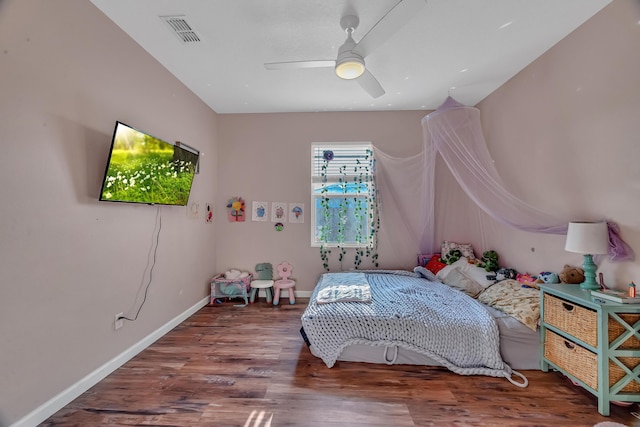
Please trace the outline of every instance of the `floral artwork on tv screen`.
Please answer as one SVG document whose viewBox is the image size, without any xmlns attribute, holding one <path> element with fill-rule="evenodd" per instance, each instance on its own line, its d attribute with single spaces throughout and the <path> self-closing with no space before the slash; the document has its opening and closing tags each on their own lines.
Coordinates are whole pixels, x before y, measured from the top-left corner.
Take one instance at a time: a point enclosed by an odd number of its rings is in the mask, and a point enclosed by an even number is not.
<svg viewBox="0 0 640 427">
<path fill-rule="evenodd" d="M 187 206 L 191 188 L 198 161 L 198 153 L 189 150 L 169 143 L 128 126 L 120 122 L 116 122 L 109 159 L 105 174 L 100 197 L 101 201 L 127 202 L 136 203 Z"/>
</svg>

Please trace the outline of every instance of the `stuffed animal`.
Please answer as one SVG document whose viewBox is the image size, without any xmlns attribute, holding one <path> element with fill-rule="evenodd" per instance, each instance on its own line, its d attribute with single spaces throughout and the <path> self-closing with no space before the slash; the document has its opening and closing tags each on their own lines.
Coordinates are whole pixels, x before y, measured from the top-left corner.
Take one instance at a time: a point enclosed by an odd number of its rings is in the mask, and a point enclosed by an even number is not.
<svg viewBox="0 0 640 427">
<path fill-rule="evenodd" d="M 523 287 L 527 287 L 532 288 L 539 289 L 539 288 L 535 282 L 536 279 L 530 274 L 528 273 L 521 273 L 517 274 L 516 279 L 519 283 L 521 283 Z"/>
<path fill-rule="evenodd" d="M 582 268 L 570 266 L 571 265 L 566 264 L 558 275 L 560 283 L 573 284 L 578 284 L 584 282 L 584 272 Z"/>
<path fill-rule="evenodd" d="M 517 277 L 518 273 L 515 269 L 507 268 L 500 268 L 494 273 L 486 276 L 488 280 L 502 281 L 503 280 L 510 279 L 514 279 Z"/>
<path fill-rule="evenodd" d="M 477 265 L 482 268 L 488 272 L 497 271 L 499 268 L 498 259 L 499 257 L 496 251 L 492 250 L 483 252 L 481 259 Z"/>
<path fill-rule="evenodd" d="M 549 272 L 541 272 L 537 277 L 535 282 L 541 284 L 556 284 L 560 282 L 559 278 L 557 273 Z"/>
<path fill-rule="evenodd" d="M 518 273 L 515 269 L 509 268 L 501 268 L 496 272 L 497 274 L 497 279 L 500 280 L 510 279 L 514 279 L 516 278 Z"/>
<path fill-rule="evenodd" d="M 463 255 L 461 251 L 457 249 L 453 249 L 455 250 L 448 251 L 450 252 L 444 256 L 446 257 L 441 258 L 441 261 L 448 265 L 450 265 L 459 260 Z"/>
<path fill-rule="evenodd" d="M 225 279 L 230 280 L 238 279 L 240 277 L 241 273 L 239 270 L 235 269 L 231 269 L 225 272 Z"/>
</svg>

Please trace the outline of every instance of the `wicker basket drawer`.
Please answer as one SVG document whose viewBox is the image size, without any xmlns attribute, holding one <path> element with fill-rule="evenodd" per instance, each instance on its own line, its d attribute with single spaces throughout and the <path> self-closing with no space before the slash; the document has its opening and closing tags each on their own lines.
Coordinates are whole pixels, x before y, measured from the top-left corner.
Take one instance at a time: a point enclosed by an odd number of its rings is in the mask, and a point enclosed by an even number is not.
<svg viewBox="0 0 640 427">
<path fill-rule="evenodd" d="M 560 336 L 547 329 L 545 336 L 544 357 L 551 362 L 582 381 L 590 387 L 597 391 L 598 383 L 598 371 L 597 367 L 598 359 L 598 355 Z"/>
<path fill-rule="evenodd" d="M 609 365 L 609 372 L 610 378 L 609 382 L 611 387 L 621 379 L 627 375 L 617 364 L 610 360 Z M 619 359 L 621 363 L 631 370 L 632 370 L 640 364 L 640 358 L 636 357 L 620 357 Z M 621 390 L 622 393 L 627 392 L 631 392 L 635 393 L 640 392 L 640 384 L 635 378 L 626 385 Z"/>
<path fill-rule="evenodd" d="M 608 334 L 609 342 L 612 342 L 622 334 L 627 332 L 627 329 L 620 323 L 612 317 L 609 317 L 608 322 Z M 623 349 L 640 350 L 640 340 L 634 336 L 631 336 L 624 341 L 619 347 L 619 349 Z M 640 319 L 640 314 L 630 313 L 616 313 L 623 321 L 629 325 L 632 325 Z"/>
<path fill-rule="evenodd" d="M 551 331 L 547 330 L 545 337 L 545 344 L 544 357 L 551 362 L 582 381 L 595 390 L 598 390 L 597 356 L 598 355 L 558 335 Z M 621 379 L 627 375 L 615 362 L 609 360 L 609 386 L 611 387 Z M 631 370 L 640 365 L 640 357 L 619 357 L 621 363 Z M 621 389 L 622 393 L 629 392 L 636 393 L 640 392 L 640 384 L 635 378 Z"/>
<path fill-rule="evenodd" d="M 573 336 L 594 347 L 597 347 L 597 315 L 596 311 L 569 302 L 545 293 L 544 296 L 544 322 L 557 328 Z"/>
</svg>

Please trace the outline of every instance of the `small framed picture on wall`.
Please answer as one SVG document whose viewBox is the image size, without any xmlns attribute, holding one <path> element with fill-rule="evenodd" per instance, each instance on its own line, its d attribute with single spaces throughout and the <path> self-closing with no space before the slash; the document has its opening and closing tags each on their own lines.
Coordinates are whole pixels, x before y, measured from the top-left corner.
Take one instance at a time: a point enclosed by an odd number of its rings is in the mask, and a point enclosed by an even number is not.
<svg viewBox="0 0 640 427">
<path fill-rule="evenodd" d="M 268 202 L 252 201 L 252 221 L 268 221 Z"/>
<path fill-rule="evenodd" d="M 290 223 L 304 223 L 304 216 L 305 214 L 304 203 L 289 203 L 288 216 Z"/>
<path fill-rule="evenodd" d="M 271 209 L 271 222 L 286 222 L 288 210 L 287 203 L 281 202 L 272 202 Z"/>
</svg>

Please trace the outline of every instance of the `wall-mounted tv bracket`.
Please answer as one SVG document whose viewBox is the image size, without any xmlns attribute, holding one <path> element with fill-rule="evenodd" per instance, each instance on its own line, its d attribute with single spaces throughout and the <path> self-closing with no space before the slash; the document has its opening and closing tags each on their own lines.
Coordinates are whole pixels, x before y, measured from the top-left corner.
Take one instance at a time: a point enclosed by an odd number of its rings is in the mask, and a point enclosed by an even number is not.
<svg viewBox="0 0 640 427">
<path fill-rule="evenodd" d="M 181 148 L 183 148 L 193 153 L 198 155 L 198 161 L 196 165 L 195 173 L 198 174 L 199 172 L 199 168 L 200 156 L 204 156 L 204 153 L 195 148 L 183 143 L 179 141 L 175 141 L 175 145 Z"/>
</svg>

